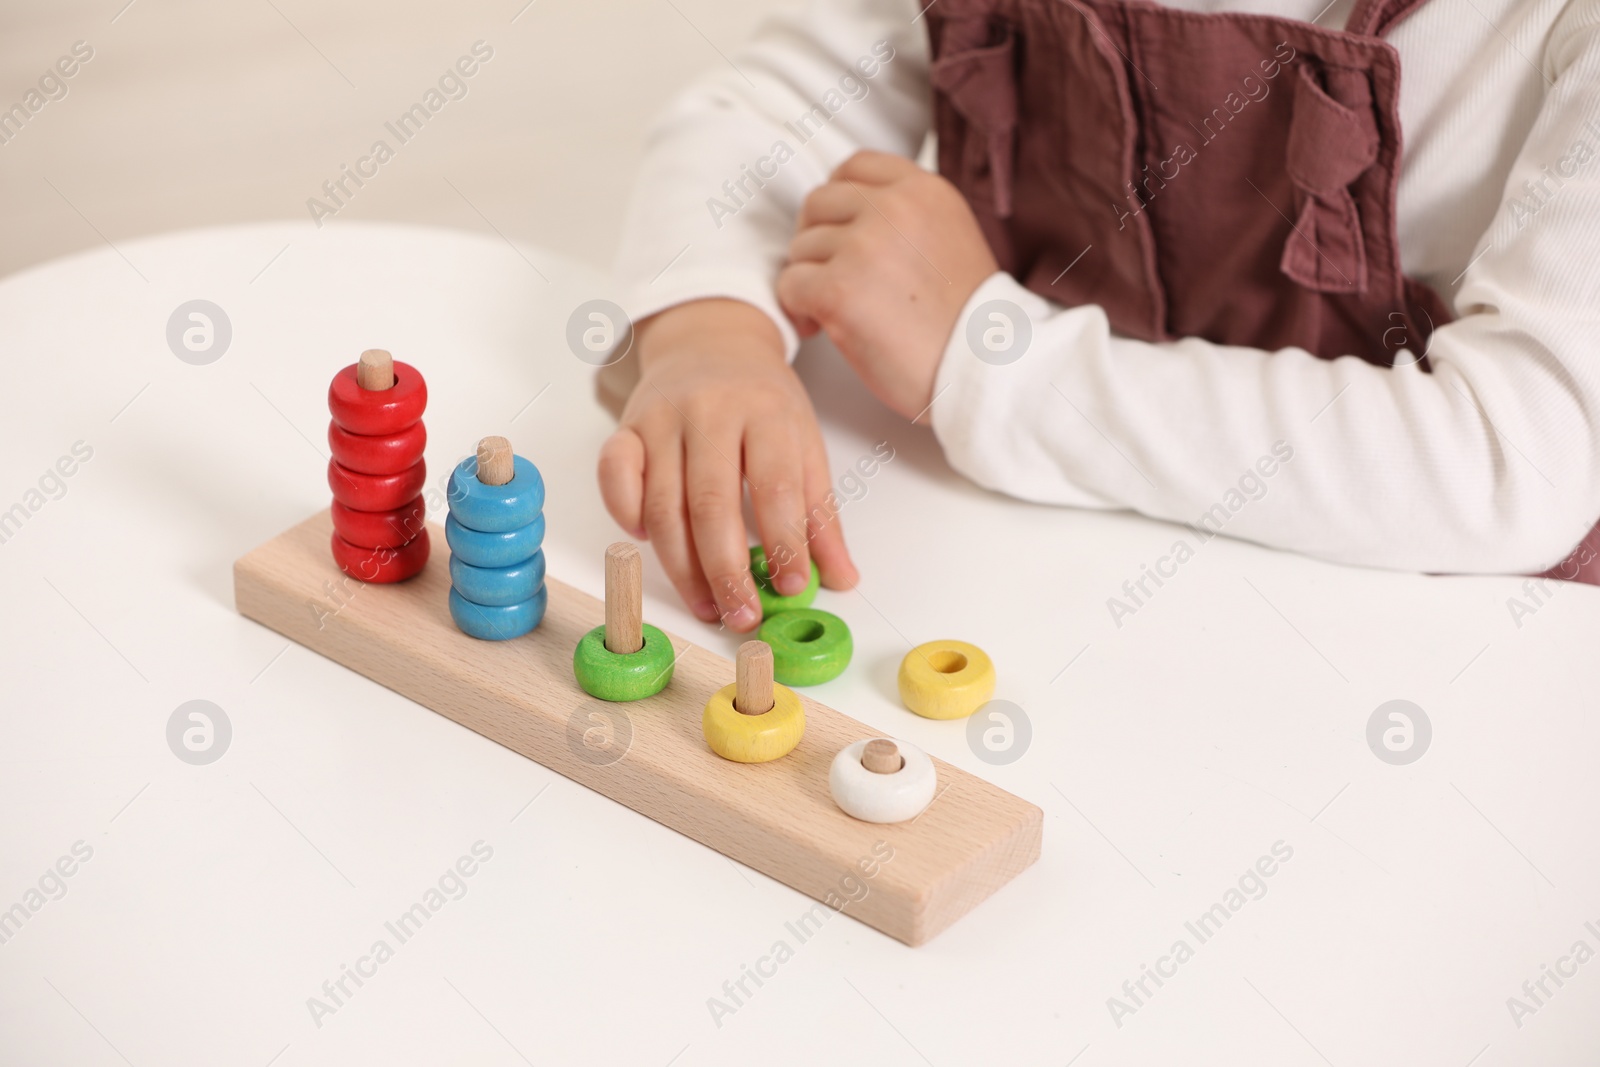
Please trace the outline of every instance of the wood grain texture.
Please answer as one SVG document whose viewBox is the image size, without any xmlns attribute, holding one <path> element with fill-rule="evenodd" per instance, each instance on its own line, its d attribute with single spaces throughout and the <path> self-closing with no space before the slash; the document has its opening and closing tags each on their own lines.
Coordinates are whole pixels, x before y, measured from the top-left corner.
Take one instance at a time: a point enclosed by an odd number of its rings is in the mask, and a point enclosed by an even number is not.
<svg viewBox="0 0 1600 1067">
<path fill-rule="evenodd" d="M 904 766 L 904 760 L 894 742 L 888 739 L 878 738 L 868 742 L 863 752 L 861 760 L 863 767 L 876 774 L 892 774 L 897 772 Z"/>
<path fill-rule="evenodd" d="M 504 436 L 488 436 L 479 441 L 476 451 L 478 481 L 486 485 L 499 486 L 509 483 L 514 475 L 514 455 L 510 442 Z"/>
<path fill-rule="evenodd" d="M 760 640 L 744 641 L 737 650 L 735 663 L 737 688 L 734 709 L 745 715 L 761 715 L 774 707 L 773 657 L 770 646 Z"/>
<path fill-rule="evenodd" d="M 702 737 L 701 714 L 710 694 L 734 680 L 729 660 L 672 636 L 680 655 L 672 682 L 657 695 L 627 705 L 607 704 L 584 694 L 572 676 L 571 653 L 579 637 L 604 619 L 601 600 L 549 578 L 547 615 L 537 631 L 513 641 L 482 643 L 453 626 L 446 605 L 448 570 L 437 562 L 412 580 L 392 586 L 362 586 L 336 614 L 323 583 L 342 581 L 326 551 L 332 523 L 325 510 L 245 556 L 234 564 L 236 606 L 242 614 L 535 761 L 802 893 L 838 906 L 847 876 L 869 886 L 867 894 L 843 912 L 907 944 L 920 945 L 966 913 L 1039 858 L 1042 833 L 1041 809 L 955 767 L 935 760 L 942 793 L 922 815 L 907 824 L 873 825 L 849 818 L 831 800 L 829 764 L 840 748 L 878 733 L 802 694 L 807 725 L 803 741 L 785 759 L 750 766 L 723 760 L 710 751 Z M 622 712 L 630 738 L 624 756 L 599 759 L 582 742 L 591 712 Z M 863 865 L 881 857 L 884 841 L 894 854 L 866 880 Z"/>
<path fill-rule="evenodd" d="M 379 349 L 370 349 L 362 352 L 357 362 L 357 382 L 363 389 L 378 391 L 387 390 L 395 385 L 392 356 L 388 351 Z"/>
<path fill-rule="evenodd" d="M 604 568 L 604 643 L 607 650 L 625 655 L 637 652 L 643 645 L 642 620 L 642 557 L 636 546 L 630 542 L 616 542 L 606 548 Z"/>
</svg>

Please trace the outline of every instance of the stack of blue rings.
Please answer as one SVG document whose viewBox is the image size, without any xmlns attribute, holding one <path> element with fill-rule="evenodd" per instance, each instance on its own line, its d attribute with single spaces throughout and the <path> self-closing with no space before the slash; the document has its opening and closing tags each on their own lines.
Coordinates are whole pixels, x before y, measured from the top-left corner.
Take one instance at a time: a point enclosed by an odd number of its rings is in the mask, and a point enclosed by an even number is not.
<svg viewBox="0 0 1600 1067">
<path fill-rule="evenodd" d="M 485 640 L 506 640 L 526 634 L 539 625 L 546 611 L 545 562 L 541 547 L 546 528 L 542 510 L 546 491 L 539 469 L 522 456 L 513 456 L 513 477 L 504 485 L 488 485 L 477 478 L 478 458 L 471 455 L 456 466 L 449 479 L 447 497 L 449 512 L 444 529 L 451 553 L 449 607 L 454 622 L 466 635 Z"/>
</svg>

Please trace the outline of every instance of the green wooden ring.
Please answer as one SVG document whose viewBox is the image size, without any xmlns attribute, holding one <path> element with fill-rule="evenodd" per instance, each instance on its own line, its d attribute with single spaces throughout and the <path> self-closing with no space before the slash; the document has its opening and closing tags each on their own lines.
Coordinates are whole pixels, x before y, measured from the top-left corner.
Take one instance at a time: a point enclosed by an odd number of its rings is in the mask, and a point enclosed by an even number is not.
<svg viewBox="0 0 1600 1067">
<path fill-rule="evenodd" d="M 802 591 L 792 596 L 783 596 L 772 587 L 765 552 L 759 544 L 750 548 L 750 570 L 756 586 L 763 618 L 768 618 L 780 612 L 808 608 L 814 601 L 820 587 L 820 573 L 814 560 L 810 561 L 810 575 L 808 583 Z"/>
<path fill-rule="evenodd" d="M 840 675 L 849 664 L 854 649 L 850 629 L 841 618 L 827 612 L 809 607 L 781 612 L 766 619 L 761 625 L 758 636 L 772 648 L 775 681 L 787 686 L 809 686 L 823 683 Z"/>
<path fill-rule="evenodd" d="M 676 655 L 669 640 L 661 630 L 647 623 L 642 625 L 643 644 L 637 652 L 626 654 L 615 653 L 604 647 L 604 625 L 595 627 L 581 638 L 574 651 L 573 668 L 578 683 L 590 695 L 603 700 L 619 702 L 639 700 L 657 693 L 671 681 Z"/>
</svg>

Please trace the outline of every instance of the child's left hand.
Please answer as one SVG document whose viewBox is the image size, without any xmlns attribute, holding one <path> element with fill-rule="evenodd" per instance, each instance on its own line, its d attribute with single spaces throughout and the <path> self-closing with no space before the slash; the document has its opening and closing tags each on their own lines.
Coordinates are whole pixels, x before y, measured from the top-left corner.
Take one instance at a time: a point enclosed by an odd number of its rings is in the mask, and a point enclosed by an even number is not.
<svg viewBox="0 0 1600 1067">
<path fill-rule="evenodd" d="M 890 154 L 862 150 L 850 158 L 806 198 L 777 288 L 778 301 L 804 338 L 823 330 L 879 399 L 905 418 L 916 418 L 931 402 L 936 371 L 961 309 L 978 286 L 999 268 L 963 195 L 946 179 L 921 169 L 911 160 Z"/>
</svg>

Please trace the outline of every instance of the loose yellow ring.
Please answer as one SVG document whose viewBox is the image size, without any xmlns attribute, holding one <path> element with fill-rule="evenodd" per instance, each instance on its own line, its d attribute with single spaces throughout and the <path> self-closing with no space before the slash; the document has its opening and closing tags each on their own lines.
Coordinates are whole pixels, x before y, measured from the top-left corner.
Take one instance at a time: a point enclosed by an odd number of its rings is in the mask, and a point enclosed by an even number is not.
<svg viewBox="0 0 1600 1067">
<path fill-rule="evenodd" d="M 992 697 L 996 684 L 994 665 L 988 655 L 975 645 L 957 640 L 936 640 L 918 646 L 905 656 L 899 669 L 898 686 L 902 701 L 909 710 L 927 718 L 948 720 L 969 716 Z"/>
<path fill-rule="evenodd" d="M 761 715 L 745 715 L 736 710 L 734 703 L 737 687 L 736 682 L 718 690 L 707 703 L 703 716 L 703 733 L 712 750 L 724 759 L 744 763 L 760 763 L 776 760 L 792 751 L 800 741 L 804 732 L 804 713 L 799 697 L 791 690 L 781 685 L 773 685 L 774 707 Z"/>
</svg>

